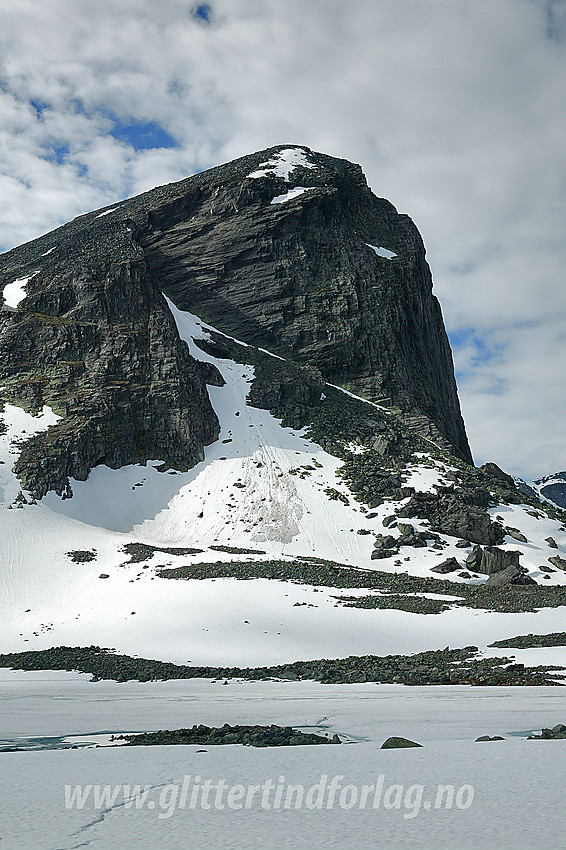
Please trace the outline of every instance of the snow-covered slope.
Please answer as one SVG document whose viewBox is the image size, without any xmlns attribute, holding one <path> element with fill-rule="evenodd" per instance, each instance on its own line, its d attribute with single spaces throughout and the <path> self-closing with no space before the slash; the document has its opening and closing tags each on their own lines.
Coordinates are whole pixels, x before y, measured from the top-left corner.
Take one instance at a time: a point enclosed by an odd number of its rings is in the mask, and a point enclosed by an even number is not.
<svg viewBox="0 0 566 850">
<path fill-rule="evenodd" d="M 399 534 L 382 523 L 402 503 L 389 500 L 370 511 L 356 501 L 337 472 L 343 463 L 307 437 L 305 432 L 286 428 L 268 411 L 249 406 L 246 399 L 254 376 L 253 367 L 207 354 L 193 341 L 207 338 L 214 329 L 168 302 L 181 335 L 196 358 L 215 364 L 225 380 L 224 387 L 209 386 L 210 397 L 221 424 L 219 440 L 207 448 L 205 460 L 186 472 L 158 470 L 160 458 L 144 466 L 96 467 L 85 482 L 72 481 L 73 499 L 64 499 L 51 492 L 37 504 L 21 490 L 11 469 L 18 453 L 18 441 L 58 420 L 47 408 L 38 418 L 7 405 L 3 417 L 8 429 L 0 438 L 0 554 L 1 652 L 96 643 L 131 654 L 202 664 L 257 664 L 353 654 L 406 652 L 470 644 L 484 646 L 492 640 L 530 631 L 555 631 L 561 628 L 561 608 L 516 615 L 457 609 L 433 616 L 394 610 L 348 608 L 337 604 L 336 597 L 363 595 L 369 591 L 321 588 L 273 580 L 208 579 L 191 581 L 159 579 L 156 568 L 197 562 L 308 558 L 321 558 L 367 570 L 376 569 L 432 577 L 431 567 L 452 556 L 464 567 L 466 554 L 455 537 L 443 535 L 444 546 L 403 547 L 398 556 L 371 560 L 376 534 Z M 565 572 L 542 573 L 539 568 L 550 556 L 566 553 L 566 532 L 560 522 L 524 505 L 508 505 L 490 511 L 526 537 L 527 543 L 508 536 L 501 548 L 521 551 L 522 561 L 536 581 L 544 575 L 546 585 L 566 584 Z M 449 484 L 450 463 L 419 453 L 406 468 L 404 483 L 423 492 Z M 142 562 L 131 562 L 123 547 L 130 543 L 201 551 L 181 554 L 156 550 Z M 481 583 L 485 578 L 462 578 L 451 572 L 451 581 Z M 426 531 L 426 523 L 410 520 L 417 531 Z M 219 551 L 217 547 L 237 548 L 248 552 Z M 88 553 L 79 562 L 73 552 Z"/>
</svg>

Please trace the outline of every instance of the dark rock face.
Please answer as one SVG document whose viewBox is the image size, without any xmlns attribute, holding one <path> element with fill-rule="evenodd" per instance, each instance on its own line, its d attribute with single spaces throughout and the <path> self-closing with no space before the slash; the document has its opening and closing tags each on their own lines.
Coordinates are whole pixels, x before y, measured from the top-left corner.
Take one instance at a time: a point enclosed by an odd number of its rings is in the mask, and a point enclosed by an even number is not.
<svg viewBox="0 0 566 850">
<path fill-rule="evenodd" d="M 141 251 L 130 244 L 121 253 L 119 233 L 97 243 L 96 226 L 82 228 L 75 222 L 48 237 L 58 246 L 43 267 L 40 256 L 48 236 L 0 257 L 0 290 L 7 281 L 39 269 L 27 286 L 28 295 L 16 311 L 0 311 L 0 377 L 4 399 L 35 413 L 46 403 L 64 418 L 46 432 L 37 435 L 25 443 L 14 469 L 25 488 L 38 498 L 50 490 L 69 494 L 68 477 L 84 480 L 97 463 L 115 467 L 157 458 L 174 467 L 189 467 L 203 458 L 203 446 L 217 438 L 219 426 L 206 391 L 205 380 L 209 376 L 191 356 L 185 343 L 181 341 L 165 299 L 151 280 Z"/>
<path fill-rule="evenodd" d="M 281 163 L 282 145 L 235 161 L 131 200 L 120 207 L 120 214 L 134 218 L 133 239 L 142 247 L 153 277 L 179 308 L 192 311 L 227 334 L 318 369 L 324 378 L 373 400 L 394 404 L 408 414 L 411 424 L 432 439 L 448 442 L 464 460 L 471 460 L 454 381 L 452 359 L 421 238 L 412 221 L 370 191 L 359 166 L 301 148 L 303 163 L 290 172 L 287 180 L 264 165 Z M 282 203 L 270 203 L 296 186 L 309 190 Z M 385 247 L 397 255 L 391 260 L 379 255 L 369 246 Z"/>
<path fill-rule="evenodd" d="M 282 372 L 280 381 L 256 382 L 254 404 L 284 405 L 298 423 L 326 381 L 337 383 L 375 401 L 400 408 L 412 428 L 471 462 L 454 380 L 451 354 L 420 236 L 411 220 L 371 193 L 359 166 L 301 148 L 294 148 L 294 166 L 282 171 L 286 147 L 279 146 L 235 161 L 87 215 L 0 257 L 0 287 L 26 277 L 26 296 L 14 311 L 4 306 L 0 312 L 0 377 L 3 399 L 35 412 L 48 403 L 63 419 L 55 426 L 26 442 L 16 468 L 24 487 L 37 497 L 52 489 L 65 494 L 70 476 L 84 481 L 91 467 L 103 463 L 111 467 L 158 458 L 177 468 L 186 468 L 203 458 L 203 446 L 217 438 L 218 426 L 204 383 L 222 383 L 214 369 L 193 359 L 179 336 L 162 291 L 182 309 L 190 310 L 228 334 L 276 353 L 312 370 L 304 386 L 294 385 L 291 373 Z M 279 204 L 271 201 L 299 186 L 305 190 Z"/>
</svg>

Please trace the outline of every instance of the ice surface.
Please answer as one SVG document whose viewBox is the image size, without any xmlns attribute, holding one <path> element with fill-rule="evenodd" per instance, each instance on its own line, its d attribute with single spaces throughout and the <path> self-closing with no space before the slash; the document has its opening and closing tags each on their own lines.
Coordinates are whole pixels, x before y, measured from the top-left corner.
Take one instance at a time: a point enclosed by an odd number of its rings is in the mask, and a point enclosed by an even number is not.
<svg viewBox="0 0 566 850">
<path fill-rule="evenodd" d="M 96 216 L 98 218 L 103 217 L 115 211 L 118 208 L 112 208 L 104 211 L 103 212 Z"/>
<path fill-rule="evenodd" d="M 82 749 L 1 754 L 10 763 L 0 779 L 3 838 L 9 850 L 67 850 L 86 845 L 106 850 L 161 847 L 172 850 L 209 846 L 215 850 L 353 847 L 372 850 L 377 846 L 431 850 L 528 850 L 563 846 L 563 741 L 527 741 L 524 733 L 565 720 L 562 689 L 514 688 L 417 687 L 230 681 L 228 685 L 195 680 L 145 684 L 90 683 L 76 674 L 3 673 L 0 735 L 88 735 L 95 731 L 147 730 L 205 724 L 272 723 L 350 737 L 356 743 L 325 747 L 257 748 L 232 746 L 196 746 Z M 285 782 L 310 788 L 326 776 L 327 786 L 335 776 L 341 787 L 376 783 L 380 775 L 386 792 L 378 806 L 344 808 L 338 793 L 333 807 L 314 808 L 263 808 L 257 796 L 246 810 L 216 809 L 214 793 L 210 809 L 170 804 L 176 784 L 180 789 L 186 775 L 193 781 L 247 785 Z M 123 794 L 112 803 L 95 809 L 91 795 L 82 809 L 65 807 L 65 786 L 108 785 L 121 788 L 122 784 L 150 786 L 145 805 L 125 808 Z M 469 808 L 434 808 L 438 785 L 472 786 L 473 798 Z M 380 750 L 381 743 L 391 735 L 403 735 L 424 745 L 419 750 Z M 473 741 L 482 734 L 505 736 L 505 741 L 482 744 Z M 399 808 L 384 804 L 395 800 L 395 785 L 403 786 Z M 421 805 L 417 807 L 418 791 L 408 791 L 422 785 Z"/>
</svg>

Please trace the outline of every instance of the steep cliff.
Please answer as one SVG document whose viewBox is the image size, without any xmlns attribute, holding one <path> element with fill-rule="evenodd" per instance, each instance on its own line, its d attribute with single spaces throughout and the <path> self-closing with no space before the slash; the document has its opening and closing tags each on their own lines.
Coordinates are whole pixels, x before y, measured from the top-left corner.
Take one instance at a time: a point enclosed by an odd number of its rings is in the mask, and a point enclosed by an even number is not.
<svg viewBox="0 0 566 850">
<path fill-rule="evenodd" d="M 179 335 L 163 294 L 224 332 L 317 371 L 325 380 L 402 411 L 411 427 L 470 462 L 471 458 L 458 401 L 450 351 L 421 238 L 412 221 L 370 191 L 359 166 L 299 147 L 277 146 L 89 214 L 0 257 L 0 384 L 3 399 L 35 412 L 48 404 L 61 418 L 57 425 L 25 443 L 16 467 L 24 487 L 38 497 L 51 489 L 65 493 L 68 476 L 84 480 L 92 467 L 102 463 L 114 467 L 156 458 L 177 469 L 192 465 L 203 457 L 203 446 L 217 438 L 218 424 L 204 385 L 223 381 L 215 369 L 193 358 Z"/>
<path fill-rule="evenodd" d="M 14 308 L 0 311 L 0 381 L 2 399 L 35 413 L 47 404 L 62 418 L 55 426 L 25 442 L 15 467 L 23 487 L 39 498 L 49 490 L 68 494 L 68 476 L 84 481 L 92 467 L 103 463 L 113 468 L 154 458 L 176 468 L 191 466 L 204 457 L 203 445 L 216 439 L 219 426 L 208 397 L 204 380 L 221 381 L 190 356 L 186 344 L 180 340 L 165 299 L 150 278 L 143 255 L 121 225 L 107 234 L 97 232 L 96 226 L 81 227 L 80 221 L 1 257 L 0 290 L 9 278 L 26 281 L 27 296 Z M 41 257 L 44 241 L 56 241 L 56 253 Z"/>
<path fill-rule="evenodd" d="M 144 250 L 148 265 L 159 284 L 178 306 L 198 314 L 222 331 L 300 363 L 317 367 L 325 379 L 345 387 L 369 399 L 396 406 L 409 415 L 409 421 L 428 436 L 449 442 L 463 459 L 471 460 L 454 381 L 452 358 L 438 302 L 432 292 L 432 281 L 421 237 L 410 218 L 370 192 L 360 166 L 301 148 L 280 146 L 248 156 L 136 199 L 135 237 Z"/>
</svg>

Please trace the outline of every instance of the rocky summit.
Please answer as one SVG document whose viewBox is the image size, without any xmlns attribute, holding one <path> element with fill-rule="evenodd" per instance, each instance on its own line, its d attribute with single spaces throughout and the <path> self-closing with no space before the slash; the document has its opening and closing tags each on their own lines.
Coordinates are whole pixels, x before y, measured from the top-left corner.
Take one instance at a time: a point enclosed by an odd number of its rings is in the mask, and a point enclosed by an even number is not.
<svg viewBox="0 0 566 850">
<path fill-rule="evenodd" d="M 92 468 L 102 463 L 112 468 L 157 458 L 175 469 L 186 469 L 203 458 L 203 447 L 217 438 L 219 427 L 205 387 L 223 382 L 215 367 L 192 357 L 179 336 L 163 292 L 179 309 L 193 313 L 223 333 L 309 368 L 308 393 L 329 381 L 401 414 L 410 427 L 468 461 L 472 461 L 459 406 L 451 354 L 421 237 L 410 218 L 370 191 L 360 166 L 298 146 L 281 146 L 267 149 L 81 217 L 0 257 L 0 291 L 4 298 L 0 318 L 0 379 L 4 400 L 37 414 L 47 404 L 61 419 L 48 433 L 31 437 L 23 447 L 16 469 L 25 489 L 38 498 L 50 490 L 67 493 L 69 478 L 84 480 Z"/>
</svg>

